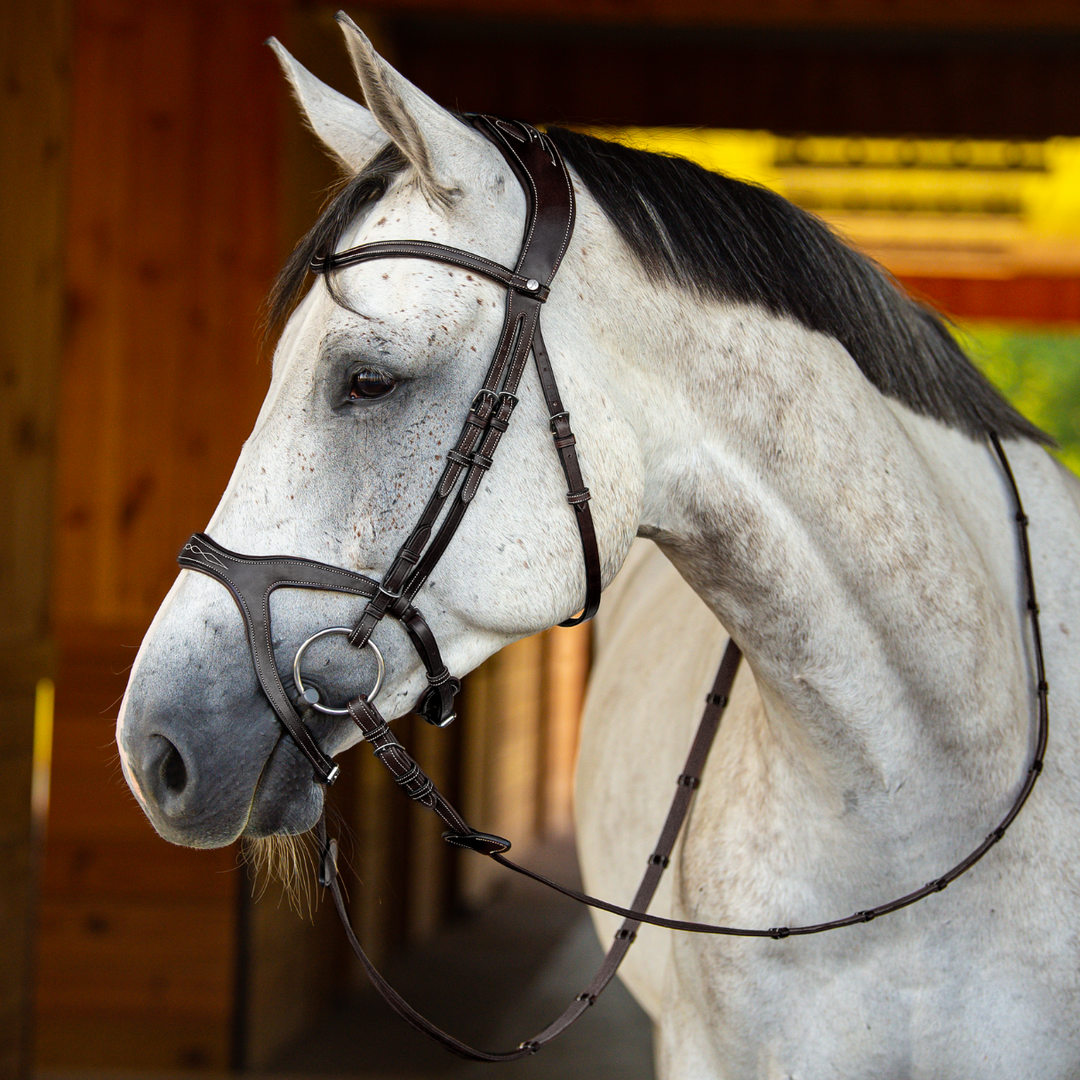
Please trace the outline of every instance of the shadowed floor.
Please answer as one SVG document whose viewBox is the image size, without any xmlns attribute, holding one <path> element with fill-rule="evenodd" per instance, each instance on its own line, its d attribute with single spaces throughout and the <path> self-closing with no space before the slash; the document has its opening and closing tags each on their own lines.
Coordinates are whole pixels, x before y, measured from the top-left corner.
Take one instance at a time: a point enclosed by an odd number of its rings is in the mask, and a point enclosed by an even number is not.
<svg viewBox="0 0 1080 1080">
<path fill-rule="evenodd" d="M 586 911 L 573 902 L 526 881 L 513 881 L 504 897 L 482 912 L 450 926 L 428 944 L 399 958 L 386 971 L 391 983 L 413 1005 L 446 1031 L 483 1050 L 509 1050 L 548 1025 L 591 980 L 603 956 Z M 504 1064 L 469 1063 L 452 1055 L 401 1021 L 373 992 L 359 991 L 342 1001 L 315 1032 L 281 1058 L 273 1071 L 295 1075 L 346 1075 L 364 1080 L 480 1080 L 653 1080 L 652 1037 L 647 1017 L 616 978 L 597 1003 L 569 1031 L 531 1058 Z M 573 852 L 568 848 L 544 853 L 553 873 L 572 885 L 575 874 Z"/>
</svg>

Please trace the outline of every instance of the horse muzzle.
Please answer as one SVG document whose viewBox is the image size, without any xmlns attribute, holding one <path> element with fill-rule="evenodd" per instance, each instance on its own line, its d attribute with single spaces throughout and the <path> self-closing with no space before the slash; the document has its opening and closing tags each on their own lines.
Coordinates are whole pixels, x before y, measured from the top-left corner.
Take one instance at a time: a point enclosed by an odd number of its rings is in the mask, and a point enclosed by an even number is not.
<svg viewBox="0 0 1080 1080">
<path fill-rule="evenodd" d="M 184 846 L 209 847 L 226 845 L 239 837 L 306 831 L 319 818 L 324 794 L 303 751 L 287 736 L 256 677 L 240 620 L 224 591 L 199 575 L 183 575 L 136 658 L 117 724 L 117 740 L 126 780 L 157 831 L 167 840 Z M 331 707 L 374 683 L 377 673 L 373 650 L 345 652 L 335 636 L 312 640 L 312 631 L 295 624 L 291 615 L 282 621 L 283 640 L 272 648 L 286 682 L 282 692 L 295 693 L 289 667 L 297 651 L 301 651 L 302 685 Z M 301 708 L 306 733 L 327 759 L 356 739 L 355 725 L 347 718 L 305 707 Z"/>
</svg>

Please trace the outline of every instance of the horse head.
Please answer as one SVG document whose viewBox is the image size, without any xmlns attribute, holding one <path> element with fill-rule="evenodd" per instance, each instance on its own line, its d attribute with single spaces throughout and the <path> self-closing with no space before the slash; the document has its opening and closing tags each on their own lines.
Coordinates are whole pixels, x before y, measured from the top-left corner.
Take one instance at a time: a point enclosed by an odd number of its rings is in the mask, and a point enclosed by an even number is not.
<svg viewBox="0 0 1080 1080">
<path fill-rule="evenodd" d="M 381 581 L 438 483 L 504 330 L 506 286 L 463 267 L 407 258 L 390 258 L 329 270 L 320 276 L 291 314 L 275 352 L 269 393 L 207 531 L 221 547 L 249 555 L 302 557 Z M 198 847 L 311 828 L 321 813 L 323 792 L 304 756 L 276 717 L 253 666 L 241 610 L 220 583 L 183 569 L 142 642 L 118 721 L 117 736 L 125 776 L 156 829 L 170 841 Z M 501 152 L 473 126 L 435 104 L 382 60 L 354 24 L 340 17 L 367 109 L 316 80 L 277 43 L 272 43 L 309 124 L 351 176 L 345 188 L 300 247 L 279 282 L 278 305 L 285 308 L 304 280 L 311 257 L 378 242 L 413 240 L 452 246 L 513 268 L 527 218 L 526 194 Z M 412 603 L 422 613 L 450 672 L 463 675 L 507 643 L 560 622 L 581 607 L 586 585 L 579 539 L 536 374 L 524 372 L 514 417 L 463 521 Z M 604 580 L 620 566 L 637 525 L 633 435 L 604 390 L 603 332 L 585 319 L 591 288 L 579 247 L 569 252 L 546 309 L 545 330 L 554 357 L 574 357 L 558 374 L 566 405 L 589 435 L 580 453 L 593 498 Z M 352 626 L 364 608 L 364 597 L 336 591 L 279 587 L 270 594 L 268 651 L 290 697 L 298 693 L 289 673 L 300 645 L 324 628 Z M 329 634 L 305 650 L 303 679 L 326 702 L 342 703 L 373 686 L 375 654 Z M 379 707 L 388 720 L 414 709 L 426 688 L 424 665 L 400 624 L 384 618 L 370 639 L 386 662 Z M 309 733 L 328 758 L 359 740 L 360 732 L 346 715 L 307 714 Z"/>
</svg>

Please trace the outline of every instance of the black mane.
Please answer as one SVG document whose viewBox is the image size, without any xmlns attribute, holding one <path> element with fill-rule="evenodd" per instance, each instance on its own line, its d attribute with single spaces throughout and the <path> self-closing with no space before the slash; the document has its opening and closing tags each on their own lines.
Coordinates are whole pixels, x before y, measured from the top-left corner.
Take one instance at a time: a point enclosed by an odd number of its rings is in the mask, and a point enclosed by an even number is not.
<svg viewBox="0 0 1080 1080">
<path fill-rule="evenodd" d="M 840 241 L 823 222 L 769 190 L 703 169 L 685 159 L 642 151 L 552 126 L 547 132 L 649 274 L 656 282 L 670 282 L 708 298 L 754 304 L 839 340 L 874 386 L 919 414 L 932 417 L 978 438 L 992 431 L 1003 437 L 1026 437 L 1048 445 L 1052 440 L 1012 408 L 975 368 L 939 317 L 907 296 L 884 270 Z M 390 143 L 359 173 L 347 181 L 296 247 L 274 282 L 267 304 L 267 328 L 279 326 L 303 292 L 312 257 L 334 249 L 360 210 L 378 200 L 408 162 Z M 327 284 L 338 303 L 344 303 L 330 274 Z"/>
<path fill-rule="evenodd" d="M 1053 441 L 1010 406 L 975 368 L 938 315 L 909 298 L 884 270 L 840 241 L 823 222 L 768 189 L 706 170 L 685 159 L 647 152 L 552 126 L 546 131 L 654 281 L 669 281 L 711 299 L 751 303 L 835 338 L 844 346 L 873 386 L 922 415 L 932 417 L 978 438 L 992 431 L 1003 437 L 1023 436 L 1045 444 Z"/>
</svg>

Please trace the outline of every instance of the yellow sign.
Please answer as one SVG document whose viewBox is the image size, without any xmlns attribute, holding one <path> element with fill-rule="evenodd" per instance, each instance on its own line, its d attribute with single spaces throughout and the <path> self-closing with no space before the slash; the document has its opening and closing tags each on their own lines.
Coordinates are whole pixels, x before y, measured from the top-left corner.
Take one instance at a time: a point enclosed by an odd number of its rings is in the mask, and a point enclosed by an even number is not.
<svg viewBox="0 0 1080 1080">
<path fill-rule="evenodd" d="M 828 221 L 837 231 L 895 273 L 916 276 L 976 276 L 1009 277 L 1024 274 L 1080 274 L 1080 139 L 1056 138 L 1044 142 L 959 139 L 908 139 L 812 136 L 791 138 L 764 132 L 660 128 L 608 128 L 590 133 L 644 149 L 686 157 L 709 169 L 769 187 Z"/>
</svg>

